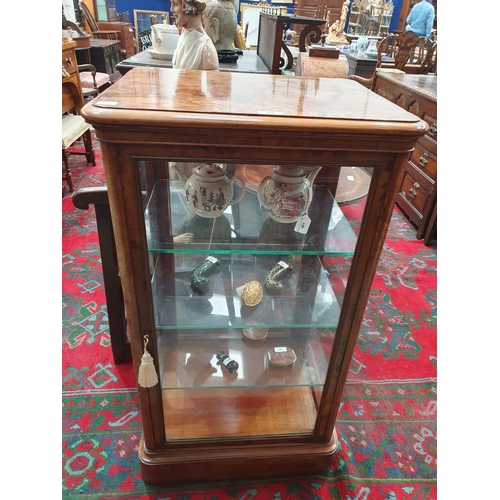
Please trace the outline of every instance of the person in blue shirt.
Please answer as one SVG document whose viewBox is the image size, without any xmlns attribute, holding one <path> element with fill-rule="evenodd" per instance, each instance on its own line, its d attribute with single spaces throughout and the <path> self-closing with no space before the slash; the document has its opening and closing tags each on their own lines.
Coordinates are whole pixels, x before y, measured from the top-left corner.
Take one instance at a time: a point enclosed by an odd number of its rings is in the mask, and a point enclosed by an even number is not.
<svg viewBox="0 0 500 500">
<path fill-rule="evenodd" d="M 405 31 L 411 31 L 418 35 L 424 35 L 428 38 L 431 38 L 431 32 L 435 16 L 435 11 L 430 0 L 417 0 L 417 2 L 411 10 L 406 20 L 406 24 Z"/>
</svg>

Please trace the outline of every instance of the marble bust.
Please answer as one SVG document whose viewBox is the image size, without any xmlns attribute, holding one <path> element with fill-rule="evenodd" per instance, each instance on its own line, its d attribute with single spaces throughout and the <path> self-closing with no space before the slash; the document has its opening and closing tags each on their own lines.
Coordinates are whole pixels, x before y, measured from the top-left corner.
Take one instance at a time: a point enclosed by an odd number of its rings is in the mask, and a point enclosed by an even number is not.
<svg viewBox="0 0 500 500">
<path fill-rule="evenodd" d="M 237 26 L 237 12 L 239 5 L 239 0 L 208 0 L 203 16 L 204 28 L 206 32 L 212 40 L 215 46 L 217 51 L 226 50 L 233 50 Z"/>
</svg>

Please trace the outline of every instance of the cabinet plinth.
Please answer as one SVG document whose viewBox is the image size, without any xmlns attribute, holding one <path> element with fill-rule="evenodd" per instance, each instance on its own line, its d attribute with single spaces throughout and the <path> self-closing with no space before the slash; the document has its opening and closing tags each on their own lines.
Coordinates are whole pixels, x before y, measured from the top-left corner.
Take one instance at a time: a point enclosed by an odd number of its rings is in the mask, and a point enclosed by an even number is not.
<svg viewBox="0 0 500 500">
<path fill-rule="evenodd" d="M 293 476 L 325 471 L 338 447 L 335 423 L 362 319 L 409 153 L 428 127 L 425 121 L 350 80 L 144 68 L 135 68 L 83 109 L 83 117 L 92 124 L 102 149 L 135 371 L 139 371 L 146 335 L 160 383 L 151 388 L 138 387 L 143 430 L 139 453 L 144 481 L 157 485 L 198 481 Z M 299 165 L 305 169 L 323 168 L 311 192 L 314 200 L 298 223 L 286 224 L 272 219 L 257 197 L 260 181 L 278 165 Z M 191 168 L 205 162 L 223 164 L 228 178 L 241 177 L 245 183 L 245 196 L 233 193 L 234 202 L 218 217 L 199 217 L 190 203 L 201 204 L 208 211 L 222 201 L 218 190 L 202 185 L 196 195 L 188 195 L 172 171 L 174 162 L 189 176 Z M 340 168 L 369 167 L 373 173 L 360 224 L 356 229 L 335 200 L 336 179 Z M 193 272 L 209 257 L 218 260 L 217 269 L 212 269 L 202 287 L 192 286 Z M 246 304 L 241 290 L 252 280 L 262 284 L 262 298 L 255 304 Z M 292 269 L 278 284 L 265 285 L 270 273 L 280 261 Z M 237 370 L 229 372 L 217 356 L 222 351 L 239 364 Z M 301 204 L 300 196 L 290 200 L 284 190 L 276 194 L 280 204 Z M 246 328 L 260 335 L 243 335 Z"/>
</svg>

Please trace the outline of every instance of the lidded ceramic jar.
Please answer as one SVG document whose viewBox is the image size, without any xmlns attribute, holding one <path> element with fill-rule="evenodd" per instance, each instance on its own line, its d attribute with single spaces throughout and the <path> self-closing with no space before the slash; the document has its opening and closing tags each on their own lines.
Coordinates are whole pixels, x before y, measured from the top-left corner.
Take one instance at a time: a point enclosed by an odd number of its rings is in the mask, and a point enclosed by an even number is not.
<svg viewBox="0 0 500 500">
<path fill-rule="evenodd" d="M 261 205 L 265 207 L 272 219 L 278 222 L 285 223 L 294 223 L 307 211 L 312 201 L 313 195 L 313 183 L 315 178 L 321 167 L 316 167 L 307 175 L 302 167 L 293 165 L 294 166 L 279 166 L 274 169 L 272 175 L 264 178 L 258 187 L 257 196 Z"/>
<path fill-rule="evenodd" d="M 245 184 L 240 178 L 236 177 L 229 179 L 226 177 L 224 167 L 218 164 L 209 164 L 205 163 L 193 168 L 191 177 L 187 178 L 183 172 L 175 165 L 172 166 L 185 190 L 187 202 L 197 215 L 204 218 L 215 218 L 220 216 L 228 206 L 237 203 L 243 196 L 245 192 Z M 233 200 L 235 184 L 239 186 L 239 192 Z"/>
</svg>

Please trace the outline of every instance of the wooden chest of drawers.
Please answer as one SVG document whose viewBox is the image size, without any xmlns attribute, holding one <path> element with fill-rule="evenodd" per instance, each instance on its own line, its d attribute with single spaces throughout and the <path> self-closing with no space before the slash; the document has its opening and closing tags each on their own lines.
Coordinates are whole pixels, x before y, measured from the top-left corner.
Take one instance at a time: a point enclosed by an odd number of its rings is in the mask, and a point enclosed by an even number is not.
<svg viewBox="0 0 500 500">
<path fill-rule="evenodd" d="M 437 196 L 437 77 L 432 75 L 420 75 L 377 73 L 374 89 L 375 92 L 421 118 L 429 124 L 430 128 L 428 132 L 416 142 L 414 151 L 410 154 L 404 178 L 397 199 L 397 203 L 417 228 L 417 238 L 422 239 L 427 243 L 435 228 L 430 226 L 436 223 L 435 211 Z"/>
<path fill-rule="evenodd" d="M 127 22 L 114 21 L 104 22 L 98 22 L 99 29 L 106 31 L 117 31 L 120 43 L 120 47 L 123 54 L 125 59 L 133 56 L 135 52 L 134 33 L 134 29 L 131 23 Z"/>
<path fill-rule="evenodd" d="M 62 112 L 64 113 L 72 108 L 76 105 L 78 109 L 83 105 L 83 101 L 81 85 L 79 76 L 77 59 L 75 52 L 76 42 L 75 42 L 68 38 L 62 38 L 62 67 L 64 71 L 62 78 Z"/>
</svg>

